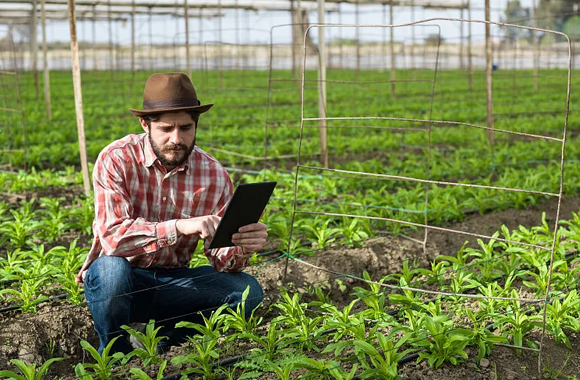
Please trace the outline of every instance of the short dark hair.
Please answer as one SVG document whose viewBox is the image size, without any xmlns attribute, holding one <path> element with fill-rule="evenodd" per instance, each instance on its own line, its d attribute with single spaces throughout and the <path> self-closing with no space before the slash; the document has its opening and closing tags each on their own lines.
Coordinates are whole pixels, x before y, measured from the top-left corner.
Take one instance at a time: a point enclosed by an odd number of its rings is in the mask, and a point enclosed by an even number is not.
<svg viewBox="0 0 580 380">
<path fill-rule="evenodd" d="M 151 114 L 142 116 L 141 118 L 145 121 L 146 125 L 150 128 L 151 126 L 151 122 L 154 121 L 159 121 L 162 115 L 168 112 L 164 112 L 164 113 Z M 184 111 L 188 113 L 197 126 L 199 119 L 200 112 L 191 111 Z M 175 111 L 178 112 L 180 111 Z"/>
</svg>

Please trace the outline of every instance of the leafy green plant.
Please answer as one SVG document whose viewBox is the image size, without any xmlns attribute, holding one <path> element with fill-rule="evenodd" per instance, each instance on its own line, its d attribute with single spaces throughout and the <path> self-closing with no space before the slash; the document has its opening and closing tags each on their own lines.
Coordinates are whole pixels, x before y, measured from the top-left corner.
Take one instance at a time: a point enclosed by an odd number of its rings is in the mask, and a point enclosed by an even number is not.
<svg viewBox="0 0 580 380">
<path fill-rule="evenodd" d="M 0 378 L 4 378 L 18 380 L 40 380 L 44 377 L 47 372 L 49 368 L 53 363 L 58 362 L 64 360 L 64 358 L 52 358 L 44 362 L 37 370 L 35 363 L 31 364 L 27 364 L 21 360 L 15 359 L 10 360 L 13 364 L 17 366 L 20 374 L 13 371 L 7 370 L 0 370 Z"/>
<path fill-rule="evenodd" d="M 377 347 L 367 341 L 361 340 L 355 340 L 354 345 L 356 348 L 356 354 L 364 370 L 358 377 L 363 378 L 382 379 L 389 380 L 398 379 L 398 362 L 409 353 L 414 352 L 411 348 L 400 352 L 399 350 L 407 340 L 406 336 L 393 343 L 393 337 L 386 337 L 381 333 L 377 333 Z"/>
<path fill-rule="evenodd" d="M 437 368 L 447 361 L 455 365 L 459 364 L 460 360 L 468 357 L 465 348 L 472 337 L 472 331 L 460 328 L 453 328 L 453 322 L 446 316 L 432 317 L 424 315 L 425 328 L 429 333 L 429 337 L 418 342 L 414 342 L 414 346 L 425 349 L 425 351 L 420 352 L 418 361 L 426 359 L 431 367 Z"/>
<path fill-rule="evenodd" d="M 255 313 L 260 305 L 251 311 L 248 318 L 246 318 L 246 303 L 250 288 L 248 286 L 243 293 L 241 302 L 237 304 L 236 309 L 228 308 L 227 311 L 230 315 L 226 315 L 224 319 L 225 331 L 232 329 L 240 333 L 250 333 L 255 331 L 262 321 L 263 317 L 257 317 Z"/>
<path fill-rule="evenodd" d="M 139 340 L 143 346 L 143 348 L 138 348 L 132 351 L 128 356 L 138 356 L 143 362 L 143 366 L 148 366 L 151 364 L 156 364 L 162 361 L 158 354 L 157 348 L 159 343 L 164 339 L 168 338 L 163 336 L 159 337 L 156 335 L 162 327 L 154 328 L 155 322 L 154 320 L 150 320 L 145 329 L 145 333 L 136 330 L 126 325 L 121 326 L 121 328 L 128 332 L 132 336 Z"/>
<path fill-rule="evenodd" d="M 78 363 L 75 367 L 75 373 L 79 379 L 84 380 L 95 377 L 102 380 L 110 379 L 113 377 L 112 370 L 117 363 L 119 363 L 125 359 L 125 354 L 118 352 L 111 355 L 109 354 L 115 341 L 121 337 L 114 337 L 103 350 L 101 354 L 88 342 L 85 340 L 81 340 L 81 347 L 93 357 L 96 363 Z"/>
<path fill-rule="evenodd" d="M 164 377 L 163 373 L 167 364 L 167 360 L 164 360 L 161 364 L 158 370 L 157 374 L 158 375 L 154 378 L 151 377 L 140 368 L 138 368 L 134 367 L 129 370 L 132 376 L 132 378 L 140 380 L 160 380 Z"/>
</svg>

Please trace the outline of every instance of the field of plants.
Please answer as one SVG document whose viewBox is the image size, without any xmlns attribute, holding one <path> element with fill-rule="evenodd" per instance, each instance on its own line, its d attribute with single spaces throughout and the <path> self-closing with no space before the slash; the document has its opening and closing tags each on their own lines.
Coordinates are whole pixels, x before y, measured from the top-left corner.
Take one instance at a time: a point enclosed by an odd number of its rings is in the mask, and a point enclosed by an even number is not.
<svg viewBox="0 0 580 380">
<path fill-rule="evenodd" d="M 137 378 L 264 379 L 529 379 L 538 377 L 538 348 L 542 346 L 541 377 L 573 379 L 580 370 L 580 298 L 578 294 L 580 263 L 577 253 L 580 245 L 580 119 L 574 96 L 570 105 L 562 204 L 552 195 L 559 193 L 562 142 L 565 120 L 567 71 L 541 70 L 538 90 L 531 71 L 498 71 L 494 79 L 495 128 L 549 137 L 553 140 L 496 132 L 492 144 L 486 130 L 451 124 L 431 124 L 424 120 L 443 120 L 485 125 L 486 112 L 484 72 L 475 71 L 473 92 L 463 71 L 397 71 L 397 97 L 392 97 L 386 71 L 328 70 L 328 114 L 330 118 L 389 117 L 393 119 L 328 120 L 329 167 L 336 171 L 320 170 L 318 121 L 304 121 L 299 172 L 296 168 L 301 124 L 301 84 L 286 71 L 199 72 L 192 78 L 202 103 L 216 103 L 200 120 L 196 143 L 221 161 L 236 182 L 279 181 L 264 218 L 270 237 L 265 250 L 255 255 L 246 271 L 256 276 L 266 291 L 264 304 L 245 321 L 243 306 L 206 311 L 205 325 L 178 325 L 191 330 L 190 342 L 161 355 L 156 352 L 158 326 L 164 321 L 151 321 L 144 333 L 126 327 L 145 347 L 125 356 L 96 353 L 98 342 L 83 294 L 74 280 L 92 241 L 93 199 L 82 194 L 71 73 L 52 72 L 53 119 L 46 119 L 43 102 L 36 100 L 31 75 L 21 76 L 27 155 L 15 154 L 11 163 L 29 170 L 0 174 L 0 273 L 0 378 L 31 379 L 46 378 L 81 379 Z M 88 156 L 91 163 L 110 141 L 143 130 L 127 108 L 140 106 L 144 82 L 150 73 L 90 72 L 82 73 Z M 304 93 L 304 118 L 318 117 L 316 72 L 307 72 Z M 21 146 L 23 137 L 14 132 L 0 135 L 0 145 Z M 528 190 L 532 192 L 453 186 L 448 183 Z M 207 260 L 199 248 L 190 266 L 207 265 Z M 424 223 L 433 226 L 423 247 Z M 557 232 L 554 224 L 558 207 L 562 206 Z M 409 178 L 446 183 L 420 183 Z M 572 95 L 577 86 L 573 72 Z M 557 244 L 551 261 L 552 241 Z M 494 236 L 489 240 L 473 234 Z"/>
</svg>

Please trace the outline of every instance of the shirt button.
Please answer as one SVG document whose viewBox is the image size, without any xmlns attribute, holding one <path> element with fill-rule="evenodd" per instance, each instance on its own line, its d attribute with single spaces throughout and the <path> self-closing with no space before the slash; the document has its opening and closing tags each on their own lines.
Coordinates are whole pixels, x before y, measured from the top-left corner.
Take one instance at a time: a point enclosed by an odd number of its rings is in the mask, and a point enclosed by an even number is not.
<svg viewBox="0 0 580 380">
<path fill-rule="evenodd" d="M 165 202 L 166 201 L 166 197 L 164 197 L 161 199 Z"/>
</svg>

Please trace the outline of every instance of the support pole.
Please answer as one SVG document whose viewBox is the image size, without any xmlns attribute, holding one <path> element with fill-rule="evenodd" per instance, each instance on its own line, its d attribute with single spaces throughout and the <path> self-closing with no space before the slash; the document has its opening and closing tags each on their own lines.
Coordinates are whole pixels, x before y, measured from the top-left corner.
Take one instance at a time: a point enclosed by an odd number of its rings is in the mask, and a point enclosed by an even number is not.
<svg viewBox="0 0 580 380">
<path fill-rule="evenodd" d="M 109 64 L 109 68 L 111 75 L 111 79 L 115 78 L 114 77 L 115 65 L 115 54 L 113 40 L 113 36 L 112 15 L 111 0 L 109 0 L 108 7 L 108 15 L 109 43 L 109 51 L 110 57 Z"/>
<path fill-rule="evenodd" d="M 411 57 L 412 79 L 415 80 L 416 78 L 415 56 L 416 35 L 415 34 L 415 25 L 411 26 L 411 42 L 412 40 L 411 47 L 411 52 L 410 50 Z M 411 22 L 415 22 L 415 7 L 414 0 L 411 0 Z"/>
<path fill-rule="evenodd" d="M 129 87 L 130 89 L 130 94 L 132 97 L 133 82 L 134 84 L 135 78 L 135 10 L 136 12 L 135 0 L 132 0 L 131 23 L 131 83 Z"/>
<path fill-rule="evenodd" d="M 391 94 L 393 99 L 396 98 L 396 83 L 394 82 L 396 78 L 396 68 L 395 53 L 394 28 L 391 26 L 390 29 L 390 53 L 391 69 L 390 67 L 391 73 Z M 394 25 L 393 24 L 394 19 L 393 12 L 393 1 L 391 1 L 389 5 L 390 13 L 390 25 Z"/>
<path fill-rule="evenodd" d="M 93 71 L 97 71 L 98 69 L 97 45 L 96 38 L 96 5 L 93 5 L 93 12 L 92 27 L 93 47 L 92 45 L 93 59 Z"/>
<path fill-rule="evenodd" d="M 220 80 L 220 84 L 222 89 L 224 88 L 223 55 L 223 40 L 222 31 L 222 5 L 221 0 L 218 0 L 218 31 L 219 39 L 218 37 L 219 44 L 218 49 L 219 47 L 219 64 Z"/>
<path fill-rule="evenodd" d="M 460 24 L 460 48 L 459 57 L 460 65 L 459 65 L 461 70 L 464 70 L 464 49 L 464 24 L 462 21 Z M 464 20 L 464 8 L 460 8 L 460 18 Z"/>
<path fill-rule="evenodd" d="M 540 55 L 538 36 L 537 31 L 532 30 L 533 35 L 534 55 L 534 62 L 533 60 L 534 68 L 534 88 L 538 91 L 539 73 L 539 53 Z M 538 26 L 538 13 L 537 2 L 538 1 L 534 0 L 533 5 L 533 25 L 536 29 Z"/>
<path fill-rule="evenodd" d="M 292 70 L 292 76 L 294 80 L 298 79 L 297 64 L 296 65 L 298 44 L 299 29 L 300 25 L 292 25 L 292 39 L 291 44 L 292 44 L 291 48 L 292 60 L 291 66 Z M 294 0 L 290 0 L 290 4 L 291 24 L 298 24 L 297 19 L 298 19 L 298 15 L 297 11 L 294 6 Z"/>
<path fill-rule="evenodd" d="M 486 23 L 485 27 L 486 41 L 486 81 L 487 103 L 487 124 L 488 128 L 494 128 L 493 107 L 493 49 L 490 31 L 490 24 Z M 486 21 L 490 22 L 490 0 L 485 0 L 485 15 Z M 493 130 L 488 130 L 488 139 L 493 148 L 494 138 L 494 134 Z"/>
<path fill-rule="evenodd" d="M 362 28 L 356 27 L 355 29 L 356 49 L 356 76 L 357 80 L 360 80 L 361 58 L 360 49 L 360 29 Z M 360 26 L 360 22 L 359 17 L 360 11 L 359 0 L 356 1 L 355 12 L 355 24 Z"/>
<path fill-rule="evenodd" d="M 189 27 L 188 0 L 184 0 L 184 6 L 185 28 L 185 35 L 186 65 L 186 69 L 189 76 L 191 80 L 193 80 L 191 67 L 190 56 L 190 50 L 189 31 Z"/>
<path fill-rule="evenodd" d="M 34 79 L 36 95 L 36 99 L 39 100 L 40 98 L 39 82 L 38 63 L 38 53 L 37 30 L 37 0 L 32 0 L 32 6 L 33 4 L 32 10 L 30 26 L 30 35 L 31 41 L 30 47 L 32 55 L 32 68 Z"/>
<path fill-rule="evenodd" d="M 43 71 L 44 93 L 45 106 L 47 119 L 51 119 L 51 110 L 50 87 L 50 83 L 48 61 L 48 46 L 46 32 L 46 19 L 45 4 L 45 0 L 41 0 L 42 33 L 43 39 Z"/>
<path fill-rule="evenodd" d="M 468 75 L 469 91 L 473 93 L 473 77 L 472 54 L 472 22 L 468 22 Z M 468 19 L 471 20 L 471 11 L 470 0 L 468 2 Z"/>
<path fill-rule="evenodd" d="M 325 35 L 325 28 L 321 26 L 318 30 L 319 67 L 318 74 L 319 88 L 318 105 L 319 117 L 324 119 L 319 121 L 320 137 L 320 154 L 321 164 L 328 169 L 327 131 L 327 123 L 325 119 L 327 117 L 326 108 L 326 58 Z M 318 0 L 318 23 L 323 26 L 325 22 L 325 0 Z"/>
<path fill-rule="evenodd" d="M 91 192 L 87 159 L 84 125 L 83 106 L 82 100 L 81 79 L 78 46 L 75 15 L 75 7 L 74 0 L 68 0 L 69 21 L 70 25 L 71 41 L 72 65 L 73 82 L 74 90 L 75 106 L 77 121 L 77 129 L 79 141 L 79 148 L 85 195 L 89 196 Z"/>
</svg>

